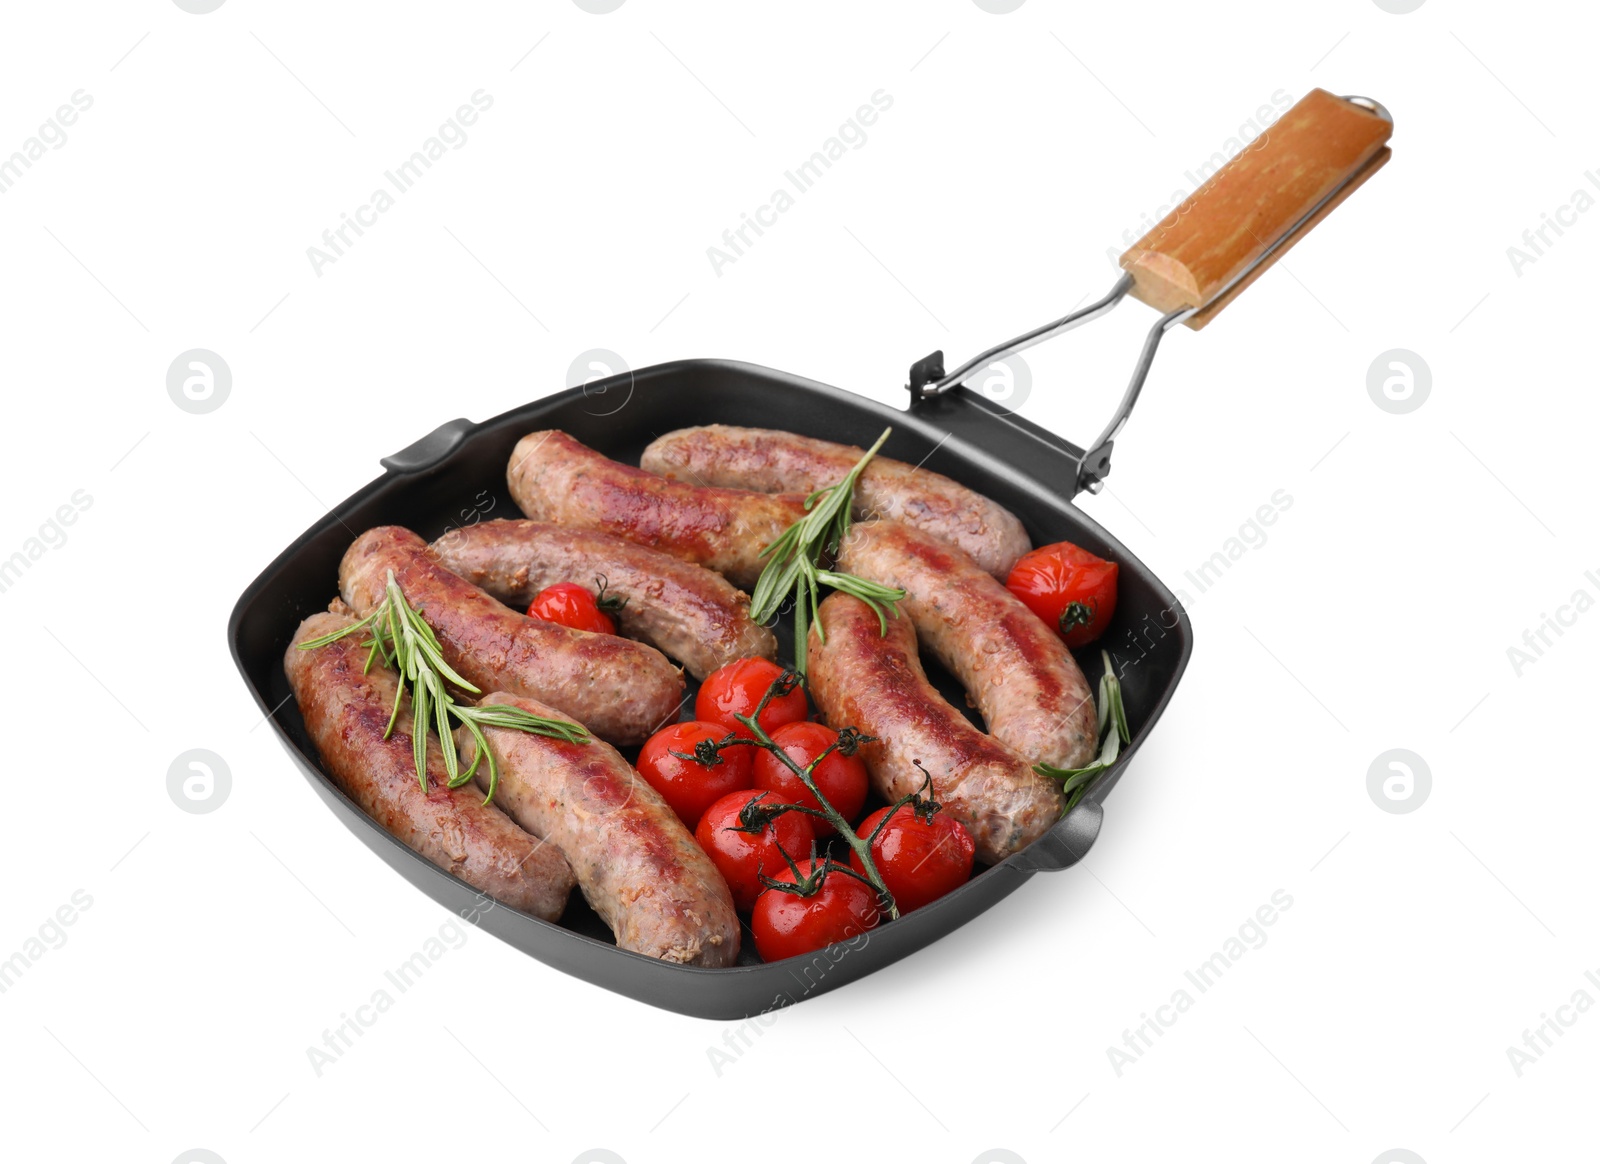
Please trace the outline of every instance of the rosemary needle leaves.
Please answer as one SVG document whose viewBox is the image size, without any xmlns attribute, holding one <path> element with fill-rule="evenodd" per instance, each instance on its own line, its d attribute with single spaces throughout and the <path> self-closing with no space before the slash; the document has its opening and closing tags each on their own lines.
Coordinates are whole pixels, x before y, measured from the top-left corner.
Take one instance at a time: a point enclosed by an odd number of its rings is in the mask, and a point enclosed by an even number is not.
<svg viewBox="0 0 1600 1164">
<path fill-rule="evenodd" d="M 751 618 L 758 623 L 766 623 L 792 593 L 795 606 L 794 667 L 803 675 L 806 669 L 806 645 L 809 626 L 817 622 L 821 585 L 848 593 L 867 603 L 878 615 L 883 632 L 887 634 L 887 617 L 898 615 L 895 603 L 905 598 L 905 591 L 821 567 L 837 550 L 851 523 L 854 488 L 862 472 L 893 431 L 887 428 L 841 482 L 809 494 L 804 505 L 808 512 L 761 551 L 768 559 L 752 594 Z M 824 633 L 818 623 L 819 638 Z"/>
<path fill-rule="evenodd" d="M 1033 767 L 1038 774 L 1062 781 L 1062 790 L 1068 797 L 1063 810 L 1063 816 L 1077 804 L 1093 779 L 1112 766 L 1119 757 L 1121 744 L 1129 742 L 1130 735 L 1120 687 L 1109 654 L 1103 650 L 1102 657 L 1105 670 L 1098 686 L 1097 710 L 1098 730 L 1104 737 L 1099 753 L 1094 762 L 1081 768 L 1063 769 L 1041 762 Z"/>
<path fill-rule="evenodd" d="M 365 629 L 372 637 L 361 645 L 369 648 L 364 674 L 380 658 L 400 674 L 385 740 L 393 733 L 404 695 L 410 693 L 412 708 L 411 733 L 414 763 L 421 787 L 427 792 L 426 768 L 430 729 L 438 736 L 447 774 L 447 787 L 456 789 L 470 782 L 487 754 L 490 773 L 485 805 L 492 800 L 498 785 L 498 766 L 483 734 L 483 727 L 511 729 L 574 743 L 588 743 L 588 732 L 576 723 L 537 716 L 511 705 L 465 705 L 457 703 L 446 683 L 476 696 L 481 690 L 464 679 L 445 660 L 433 630 L 407 601 L 391 570 L 387 575 L 385 599 L 364 618 L 340 630 L 300 644 L 303 650 L 318 648 Z M 450 719 L 459 720 L 478 744 L 470 767 L 461 770 L 451 734 Z"/>
</svg>

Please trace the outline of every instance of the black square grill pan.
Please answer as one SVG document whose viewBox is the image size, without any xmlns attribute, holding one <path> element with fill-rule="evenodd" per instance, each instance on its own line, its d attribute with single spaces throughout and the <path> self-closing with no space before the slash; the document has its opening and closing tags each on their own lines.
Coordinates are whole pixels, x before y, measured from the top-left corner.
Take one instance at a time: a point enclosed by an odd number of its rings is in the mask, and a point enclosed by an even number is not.
<svg viewBox="0 0 1600 1164">
<path fill-rule="evenodd" d="M 274 560 L 240 597 L 228 624 L 229 647 L 251 693 L 316 793 L 358 838 L 427 895 L 541 961 L 613 991 L 672 1011 L 713 1019 L 739 1018 L 787 1005 L 857 980 L 947 935 L 1012 892 L 1036 872 L 1061 870 L 1082 859 L 1101 829 L 1104 800 L 1132 762 L 1173 694 L 1193 649 L 1190 621 L 1172 593 L 1115 538 L 1071 504 L 1080 490 L 1099 491 L 1115 439 L 1139 395 L 1161 338 L 1180 322 L 1197 331 L 1388 160 L 1392 118 L 1376 101 L 1313 90 L 1122 256 L 1120 279 L 1101 300 L 980 354 L 948 374 L 939 351 L 912 365 L 905 413 L 809 380 L 747 364 L 710 360 L 677 361 L 611 377 L 527 405 L 482 423 L 454 420 L 382 462 L 385 474 L 335 508 Z M 1113 766 L 1098 777 L 1077 806 L 1044 837 L 940 899 L 847 942 L 804 957 L 762 964 L 747 941 L 740 965 L 715 970 L 668 963 L 617 948 L 607 928 L 576 893 L 559 925 L 498 905 L 394 839 L 344 795 L 323 770 L 290 693 L 281 660 L 297 624 L 336 594 L 339 559 L 356 533 L 378 525 L 401 524 L 432 540 L 455 526 L 518 513 L 505 488 L 505 468 L 514 444 L 529 431 L 558 428 L 615 460 L 636 465 L 646 444 L 671 429 L 716 423 L 777 429 L 865 447 L 890 426 L 885 455 L 937 471 L 1001 503 L 1020 518 L 1035 546 L 1068 540 L 1120 565 L 1116 616 L 1102 639 L 1078 655 L 1091 682 L 1101 674 L 1100 649 L 1109 650 L 1120 679 L 1132 738 Z M 1081 450 L 964 387 L 966 381 L 999 359 L 1106 314 L 1128 297 L 1158 309 L 1117 411 L 1098 438 Z M 928 676 L 955 707 L 966 707 L 965 693 L 929 659 Z"/>
<path fill-rule="evenodd" d="M 329 512 L 276 558 L 241 595 L 228 624 L 229 648 L 253 697 L 318 796 L 358 838 L 415 886 L 446 907 L 541 961 L 600 986 L 673 1011 L 714 1019 L 740 1018 L 805 999 L 855 980 L 944 937 L 1009 894 L 1037 871 L 1064 869 L 1085 855 L 1100 829 L 1104 799 L 1138 751 L 1176 687 L 1192 649 L 1190 622 L 1169 590 L 1115 538 L 1071 504 L 1083 452 L 963 387 L 923 399 L 906 413 L 809 380 L 739 362 L 693 360 L 655 366 L 597 382 L 518 408 L 483 423 L 454 420 L 383 462 L 384 474 Z M 647 443 L 670 429 L 710 423 L 771 427 L 835 441 L 869 445 L 886 426 L 894 430 L 882 453 L 943 473 L 1002 503 L 1020 517 L 1035 545 L 1067 539 L 1121 565 L 1116 617 L 1101 642 L 1079 654 L 1086 676 L 1100 675 L 1099 647 L 1108 647 L 1119 663 L 1132 740 L 1069 816 L 1028 849 L 980 873 L 956 891 L 848 944 L 804 958 L 763 965 L 749 948 L 740 965 L 719 969 L 684 967 L 618 949 L 606 927 L 576 893 L 561 924 L 546 922 L 495 903 L 396 840 L 352 802 L 324 772 L 290 692 L 281 661 L 299 620 L 325 607 L 337 591 L 338 562 L 356 532 L 384 524 L 403 524 L 430 540 L 469 521 L 519 515 L 505 488 L 505 468 L 516 441 L 528 431 L 557 427 L 616 460 L 636 464 Z M 956 707 L 966 706 L 959 684 L 930 664 L 929 675 Z"/>
</svg>

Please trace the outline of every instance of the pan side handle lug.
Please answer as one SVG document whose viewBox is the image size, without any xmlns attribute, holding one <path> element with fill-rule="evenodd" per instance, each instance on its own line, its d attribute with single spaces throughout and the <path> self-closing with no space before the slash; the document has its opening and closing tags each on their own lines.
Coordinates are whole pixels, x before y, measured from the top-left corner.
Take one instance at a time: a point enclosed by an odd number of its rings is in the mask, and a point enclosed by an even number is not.
<svg viewBox="0 0 1600 1164">
<path fill-rule="evenodd" d="M 936 352 L 912 365 L 908 385 L 914 409 L 926 399 L 963 386 L 965 381 L 995 362 L 1099 318 L 1113 310 L 1127 295 L 1133 284 L 1133 277 L 1124 271 L 1108 292 L 1095 302 L 1076 309 L 1066 315 L 982 352 L 951 372 L 945 371 L 942 352 Z M 1081 460 L 1072 488 L 1073 494 L 1086 489 L 1096 493 L 1101 489 L 1100 481 L 1109 471 L 1111 440 L 1125 421 L 1144 379 L 1157 339 L 1147 341 L 1144 355 L 1116 416 Z"/>
<path fill-rule="evenodd" d="M 460 444 L 466 433 L 474 427 L 474 422 L 466 418 L 457 418 L 441 425 L 427 435 L 403 449 L 380 460 L 380 464 L 390 472 L 401 473 L 417 472 L 430 467 L 445 458 Z"/>
<path fill-rule="evenodd" d="M 1017 867 L 1030 873 L 1060 871 L 1077 863 L 1085 857 L 1096 839 L 1103 823 L 1103 808 L 1099 803 L 1084 799 L 1048 832 L 1012 859 Z"/>
<path fill-rule="evenodd" d="M 924 399 L 926 386 L 938 382 L 945 376 L 944 363 L 944 352 L 938 350 L 912 364 L 909 371 L 908 386 L 913 407 Z"/>
</svg>

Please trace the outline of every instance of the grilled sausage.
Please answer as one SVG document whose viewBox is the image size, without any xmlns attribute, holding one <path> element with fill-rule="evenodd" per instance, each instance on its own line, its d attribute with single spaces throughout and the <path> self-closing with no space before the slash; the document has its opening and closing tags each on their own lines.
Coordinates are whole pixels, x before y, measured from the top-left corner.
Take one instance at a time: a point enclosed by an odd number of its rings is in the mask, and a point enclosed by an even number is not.
<svg viewBox="0 0 1600 1164">
<path fill-rule="evenodd" d="M 515 820 L 559 848 L 571 864 L 585 898 L 616 935 L 618 947 L 668 961 L 708 967 L 731 966 L 739 950 L 739 923 L 727 883 L 669 806 L 613 749 L 598 741 L 575 745 L 508 729 L 485 728 L 485 738 L 500 767 L 496 803 Z M 482 703 L 512 705 L 543 717 L 555 712 L 537 701 L 495 692 Z M 457 729 L 463 763 L 470 763 L 478 747 L 469 733 Z M 487 765 L 479 769 L 478 778 L 487 788 Z"/>
<path fill-rule="evenodd" d="M 456 529 L 432 543 L 430 548 L 441 565 L 511 606 L 524 609 L 543 588 L 562 582 L 585 584 L 602 575 L 608 592 L 627 599 L 615 616 L 620 633 L 649 643 L 682 663 L 691 675 L 701 679 L 724 664 L 746 657 L 774 658 L 778 644 L 772 632 L 749 619 L 749 597 L 716 573 L 610 534 L 525 520 L 496 520 Z"/>
<path fill-rule="evenodd" d="M 879 521 L 853 525 L 839 549 L 838 569 L 908 592 L 902 608 L 910 617 L 922 646 L 962 683 L 993 735 L 1028 760 L 1068 768 L 1085 765 L 1097 749 L 1096 711 L 1089 685 L 1068 649 L 1052 629 L 965 554 L 933 536 L 897 522 Z"/>
<path fill-rule="evenodd" d="M 1058 786 L 1033 772 L 1029 762 L 1004 744 L 976 728 L 929 684 L 918 657 L 915 631 L 906 616 L 889 619 L 888 634 L 881 634 L 879 618 L 863 601 L 845 593 L 833 593 L 821 604 L 819 618 L 825 641 L 813 626 L 808 646 L 808 684 L 813 697 L 833 728 L 852 726 L 877 739 L 860 747 L 877 792 L 890 801 L 919 789 L 925 777 L 912 761 L 919 761 L 931 777 L 933 798 L 973 834 L 979 859 L 995 864 L 1038 838 L 1059 819 L 1064 804 Z"/>
<path fill-rule="evenodd" d="M 530 519 L 608 532 L 719 572 L 739 587 L 753 587 L 765 563 L 759 552 L 804 514 L 804 496 L 706 488 L 674 481 L 611 460 L 558 430 L 529 433 L 515 446 L 506 477 L 512 497 Z"/>
<path fill-rule="evenodd" d="M 612 743 L 639 743 L 675 714 L 685 692 L 681 672 L 652 647 L 617 636 L 585 632 L 518 614 L 436 562 L 421 537 L 399 526 L 376 527 L 359 536 L 342 558 L 339 580 L 342 597 L 360 615 L 364 616 L 383 600 L 387 573 L 392 570 L 406 598 L 435 632 L 445 659 L 460 675 L 483 691 L 508 691 L 545 701 Z"/>
<path fill-rule="evenodd" d="M 309 651 L 299 645 L 353 624 L 349 615 L 325 612 L 312 615 L 301 623 L 285 656 L 285 670 L 309 734 L 334 782 L 383 828 L 430 861 L 503 904 L 552 922 L 561 916 L 574 882 L 573 872 L 560 850 L 523 830 L 496 806 L 483 804 L 481 794 L 469 787 L 449 790 L 442 757 L 436 747 L 428 752 L 428 791 L 422 789 L 414 766 L 409 697 L 404 700 L 393 734 L 386 738 L 398 677 L 379 662 L 363 674 L 368 654 L 358 633 Z"/>
<path fill-rule="evenodd" d="M 644 450 L 640 465 L 645 470 L 703 486 L 808 494 L 835 484 L 846 476 L 864 453 L 864 449 L 775 430 L 713 425 L 682 429 L 662 435 Z M 879 455 L 870 462 L 858 480 L 854 506 L 857 519 L 890 518 L 918 528 L 960 547 L 988 572 L 1003 581 L 1017 561 L 1032 545 L 1018 517 L 997 503 L 936 472 Z"/>
</svg>

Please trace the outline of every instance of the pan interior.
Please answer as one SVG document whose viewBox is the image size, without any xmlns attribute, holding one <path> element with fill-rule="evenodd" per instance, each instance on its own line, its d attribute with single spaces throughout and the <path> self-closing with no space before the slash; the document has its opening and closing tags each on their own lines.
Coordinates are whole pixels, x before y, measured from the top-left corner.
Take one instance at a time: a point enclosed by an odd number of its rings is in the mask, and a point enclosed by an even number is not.
<svg viewBox="0 0 1600 1164">
<path fill-rule="evenodd" d="M 557 427 L 610 457 L 635 466 L 646 444 L 673 428 L 713 423 L 768 427 L 865 446 L 889 425 L 895 430 L 882 454 L 925 465 L 993 498 L 1021 517 L 1035 546 L 1067 539 L 1121 564 L 1118 605 L 1113 624 L 1101 642 L 1075 653 L 1093 688 L 1101 673 L 1100 647 L 1110 648 L 1118 664 L 1135 745 L 1169 698 L 1188 655 L 1189 629 L 1170 592 L 1114 538 L 1042 481 L 1071 482 L 1076 467 L 1069 446 L 1037 443 L 1032 464 L 1007 463 L 924 417 L 895 410 L 837 390 L 749 365 L 694 361 L 642 370 L 536 402 L 474 427 L 442 460 L 414 471 L 389 473 L 337 507 L 274 562 L 242 598 L 232 626 L 235 652 L 246 678 L 289 741 L 320 774 L 321 769 L 282 670 L 281 657 L 300 619 L 326 606 L 337 590 L 337 566 L 355 531 L 389 523 L 404 525 L 430 540 L 451 529 L 492 519 L 521 517 L 505 488 L 505 467 L 516 440 L 530 431 Z M 560 924 L 599 942 L 613 943 L 612 934 L 577 893 Z M 929 658 L 928 676 L 950 703 L 983 727 L 959 683 Z M 783 662 L 792 662 L 793 620 L 786 610 L 777 628 Z M 963 417 L 962 434 L 984 431 L 985 417 L 977 412 Z M 1097 800 L 1106 794 L 1121 770 L 1092 789 Z M 748 940 L 741 964 L 758 961 Z M 693 698 L 687 700 L 681 718 L 692 718 Z M 698 684 L 688 676 L 691 696 Z"/>
</svg>

